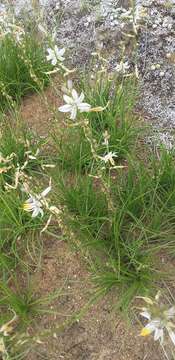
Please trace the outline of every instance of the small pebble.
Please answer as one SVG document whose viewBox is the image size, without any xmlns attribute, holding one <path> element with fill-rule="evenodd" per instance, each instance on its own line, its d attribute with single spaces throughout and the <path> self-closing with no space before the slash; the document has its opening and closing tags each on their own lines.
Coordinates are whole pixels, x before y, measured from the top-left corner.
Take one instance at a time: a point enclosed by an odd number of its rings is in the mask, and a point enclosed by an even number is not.
<svg viewBox="0 0 175 360">
<path fill-rule="evenodd" d="M 166 56 L 169 60 L 171 57 L 171 53 L 167 53 Z"/>
<path fill-rule="evenodd" d="M 151 70 L 153 70 L 153 72 L 156 68 L 156 66 L 155 65 L 151 65 Z"/>
<path fill-rule="evenodd" d="M 159 75 L 162 77 L 166 74 L 165 73 L 164 71 L 161 71 Z"/>
</svg>

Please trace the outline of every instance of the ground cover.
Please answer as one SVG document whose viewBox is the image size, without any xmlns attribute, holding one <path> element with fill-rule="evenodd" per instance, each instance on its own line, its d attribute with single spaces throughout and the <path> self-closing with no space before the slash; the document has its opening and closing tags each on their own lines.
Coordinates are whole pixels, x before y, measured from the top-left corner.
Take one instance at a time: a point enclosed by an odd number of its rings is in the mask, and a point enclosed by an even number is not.
<svg viewBox="0 0 175 360">
<path fill-rule="evenodd" d="M 10 22 L 6 34 L 7 18 L 2 16 L 2 53 L 5 45 L 7 59 L 9 51 L 19 49 L 22 59 L 15 55 L 12 62 L 4 61 L 2 65 L 1 92 L 2 98 L 1 119 L 0 170 L 0 297 L 1 314 L 0 323 L 0 348 L 2 359 L 117 359 L 173 359 L 174 329 L 174 270 L 175 226 L 174 203 L 175 191 L 174 148 L 168 149 L 163 145 L 150 148 L 145 140 L 149 135 L 150 130 L 135 107 L 139 90 L 136 65 L 128 76 L 126 62 L 119 63 L 120 71 L 113 73 L 107 71 L 105 58 L 99 52 L 95 69 L 83 75 L 65 66 L 65 49 L 59 49 L 43 24 L 39 24 L 33 36 L 37 43 L 25 41 L 30 29 L 21 27 L 18 23 Z M 150 337 L 147 343 L 139 334 L 143 336 L 155 333 L 154 339 L 159 340 L 155 345 Z M 11 84 L 5 74 L 13 73 L 15 79 Z M 137 24 L 133 15 L 133 24 L 137 36 Z M 148 327 L 141 330 L 141 326 L 148 323 Z M 33 56 L 33 44 L 37 49 Z M 42 34 L 42 43 L 37 41 Z M 14 36 L 18 44 L 14 47 Z"/>
</svg>

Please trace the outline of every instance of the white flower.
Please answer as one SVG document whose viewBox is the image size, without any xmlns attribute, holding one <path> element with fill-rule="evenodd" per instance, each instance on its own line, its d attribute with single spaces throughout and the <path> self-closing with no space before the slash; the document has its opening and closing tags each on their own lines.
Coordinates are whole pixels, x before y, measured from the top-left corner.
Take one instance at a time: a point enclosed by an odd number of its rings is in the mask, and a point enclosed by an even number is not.
<svg viewBox="0 0 175 360">
<path fill-rule="evenodd" d="M 126 71 L 130 68 L 130 64 L 129 66 L 128 61 L 124 62 L 122 62 L 115 67 L 116 72 L 120 73 L 124 73 L 125 75 Z"/>
<path fill-rule="evenodd" d="M 101 161 L 102 159 L 105 163 L 109 162 L 113 167 L 115 164 L 115 162 L 113 158 L 116 158 L 117 156 L 116 152 L 110 152 L 108 153 L 102 157 L 100 156 Z"/>
<path fill-rule="evenodd" d="M 55 66 L 59 60 L 60 62 L 64 61 L 64 57 L 63 56 L 65 52 L 65 48 L 59 49 L 55 44 L 54 49 L 48 48 L 47 51 L 48 52 L 47 59 L 49 61 L 51 61 L 52 65 L 54 65 Z"/>
<path fill-rule="evenodd" d="M 42 207 L 43 205 L 41 200 L 50 192 L 51 188 L 51 186 L 50 186 L 46 188 L 41 194 L 37 195 L 34 196 L 30 194 L 30 196 L 28 200 L 23 204 L 23 209 L 28 212 L 32 212 L 32 218 L 36 217 L 40 214 L 42 217 L 44 214 Z"/>
<path fill-rule="evenodd" d="M 28 212 L 32 212 L 32 218 L 33 218 L 39 215 L 40 213 L 42 217 L 44 214 L 42 207 L 42 206 L 41 202 L 34 197 L 35 196 L 30 195 L 30 198 L 24 203 L 23 208 L 24 210 Z"/>
<path fill-rule="evenodd" d="M 84 94 L 83 91 L 80 95 L 80 97 L 75 89 L 72 89 L 71 94 L 71 96 L 65 95 L 63 97 L 66 104 L 58 108 L 59 111 L 64 113 L 69 112 L 71 113 L 70 118 L 70 119 L 75 120 L 77 115 L 78 110 L 81 112 L 86 112 L 90 111 L 91 107 L 91 105 L 83 102 L 84 98 Z"/>
<path fill-rule="evenodd" d="M 160 319 L 155 319 L 151 321 L 151 317 L 149 317 L 150 322 L 143 328 L 141 332 L 141 336 L 145 336 L 150 335 L 153 331 L 154 333 L 154 339 L 155 341 L 159 339 L 160 339 L 160 342 L 163 343 L 163 338 L 164 336 L 162 323 Z M 147 318 L 148 320 L 148 318 L 147 314 L 143 315 L 145 313 L 141 313 L 141 315 Z"/>
<path fill-rule="evenodd" d="M 166 329 L 168 333 L 174 345 L 175 345 L 175 332 L 171 329 L 175 327 L 175 325 L 170 321 L 175 315 L 175 307 L 172 307 L 168 310 L 162 310 L 161 312 L 161 308 L 159 308 L 160 316 L 154 318 L 149 310 L 145 308 L 142 310 L 144 311 L 139 314 L 149 320 L 148 324 L 143 328 L 141 332 L 141 336 L 147 336 L 151 334 L 152 333 L 154 333 L 154 340 L 156 341 L 160 339 L 160 343 L 162 344 L 164 339 L 164 332 Z"/>
</svg>

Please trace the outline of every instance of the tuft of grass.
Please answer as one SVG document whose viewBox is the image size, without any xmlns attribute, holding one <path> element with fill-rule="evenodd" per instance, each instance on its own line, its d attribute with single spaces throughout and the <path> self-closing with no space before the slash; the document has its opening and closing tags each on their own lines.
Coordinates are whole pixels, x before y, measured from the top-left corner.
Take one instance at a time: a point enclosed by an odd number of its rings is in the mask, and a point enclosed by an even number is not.
<svg viewBox="0 0 175 360">
<path fill-rule="evenodd" d="M 135 104 L 137 92 L 135 81 L 134 79 L 124 80 L 122 84 L 117 76 L 110 77 L 104 73 L 96 75 L 93 81 L 85 78 L 82 84 L 86 97 L 87 102 L 90 103 L 93 107 L 100 106 L 107 109 L 101 112 L 90 112 L 87 116 L 90 122 L 92 133 L 97 142 L 101 144 L 103 140 L 103 135 L 106 130 L 110 134 L 109 151 L 117 152 L 119 159 L 125 158 L 128 152 L 131 151 L 139 134 L 141 127 L 138 127 L 136 117 L 133 113 L 133 108 Z"/>
<path fill-rule="evenodd" d="M 84 173 L 77 171 L 72 176 L 68 168 L 62 174 L 55 173 L 56 192 L 62 205 L 66 205 L 71 215 L 67 221 L 82 243 L 82 247 L 90 249 L 91 258 L 90 266 L 94 274 L 93 277 L 99 293 L 103 294 L 115 286 L 119 287 L 121 295 L 118 305 L 121 309 L 126 310 L 130 306 L 135 295 L 141 295 L 149 293 L 156 286 L 157 282 L 172 275 L 161 264 L 161 254 L 173 252 L 175 242 L 174 181 L 174 163 L 175 159 L 173 151 L 169 152 L 165 148 L 160 149 L 158 156 L 144 148 L 147 158 L 141 159 L 136 146 L 130 154 L 126 152 L 126 166 L 122 171 L 104 172 L 100 174 L 107 182 L 114 207 L 110 212 L 108 208 L 107 198 L 100 178 L 96 179 L 92 175 L 92 166 Z M 99 131 L 99 135 L 103 132 L 103 128 Z M 74 153 L 72 161 L 74 165 Z M 73 155 L 69 151 L 69 156 Z"/>
<path fill-rule="evenodd" d="M 15 180 L 18 169 L 23 172 L 22 179 L 28 182 L 30 176 L 37 176 L 43 173 L 42 167 L 51 162 L 50 156 L 44 154 L 43 149 L 45 145 L 46 141 L 35 135 L 32 131 L 28 130 L 21 119 L 14 119 L 12 121 L 6 117 L 4 117 L 1 127 L 0 159 L 0 185 L 3 190 L 7 184 L 11 186 L 15 184 Z"/>
<path fill-rule="evenodd" d="M 0 260 L 0 267 L 1 269 L 10 267 L 10 265 L 16 266 L 19 261 L 23 263 L 23 256 L 26 251 L 27 238 L 29 235 L 32 239 L 32 235 L 29 233 L 33 233 L 42 228 L 43 220 L 39 218 L 33 220 L 29 214 L 24 213 L 22 206 L 24 201 L 24 197 L 19 194 L 18 191 L 8 192 L 0 191 L 0 209 L 1 213 L 0 220 L 0 249 L 1 253 Z"/>
<path fill-rule="evenodd" d="M 76 128 L 70 127 L 72 128 L 67 128 L 60 132 L 60 128 L 55 127 L 52 132 L 52 136 L 54 143 L 56 154 L 55 160 L 60 167 L 64 170 L 75 172 L 85 172 L 85 170 L 91 166 L 92 160 L 91 151 L 90 146 L 86 139 L 84 134 L 83 129 Z"/>
<path fill-rule="evenodd" d="M 47 162 L 42 153 L 40 153 L 43 142 L 24 127 L 20 120 L 19 127 L 16 121 L 13 125 L 4 121 L 1 128 L 0 161 L 0 242 L 0 274 L 9 274 L 10 270 L 14 269 L 19 263 L 25 265 L 25 260 L 23 260 L 27 254 L 33 259 L 33 253 L 38 245 L 36 235 L 42 228 L 45 220 L 45 215 L 42 220 L 39 216 L 33 220 L 30 213 L 26 213 L 23 209 L 23 204 L 29 196 L 23 189 L 24 183 L 30 186 L 32 176 L 32 191 L 37 187 L 38 181 L 38 176 L 43 175 L 42 165 Z M 39 251 L 36 250 L 39 258 Z M 18 177 L 19 171 L 21 175 Z"/>
<path fill-rule="evenodd" d="M 18 102 L 20 101 L 21 97 L 29 93 L 41 90 L 49 83 L 49 77 L 44 73 L 51 69 L 51 65 L 47 63 L 45 52 L 43 45 L 38 43 L 38 40 L 35 35 L 31 33 L 30 35 L 26 33 L 23 38 L 22 42 L 15 42 L 14 37 L 10 34 L 1 37 L 0 42 L 0 107 L 1 111 L 7 106 L 12 105 L 13 101 Z"/>
<path fill-rule="evenodd" d="M 90 245 L 91 241 L 98 246 L 100 245 L 98 241 L 98 235 L 104 232 L 105 225 L 108 221 L 107 215 L 108 216 L 106 200 L 105 195 L 98 189 L 98 184 L 94 184 L 93 178 L 87 176 L 83 177 L 79 176 L 70 177 L 65 180 L 65 172 L 59 176 L 55 175 L 55 183 L 59 196 L 59 200 L 61 204 L 66 206 L 70 213 L 70 214 L 74 216 L 70 218 L 71 222 L 70 226 L 73 226 L 74 229 L 78 228 L 78 232 L 84 235 L 82 238 L 85 243 Z"/>
<path fill-rule="evenodd" d="M 34 315 L 38 315 L 50 311 L 47 309 L 47 305 L 54 301 L 57 298 L 64 295 L 62 287 L 49 294 L 44 296 L 42 296 L 36 293 L 36 289 L 33 289 L 31 285 L 30 278 L 26 278 L 23 286 L 19 284 L 17 276 L 12 276 L 9 282 L 0 281 L 0 296 L 1 294 L 0 303 L 0 308 L 6 310 L 4 312 L 5 318 L 0 320 L 1 326 L 5 320 L 6 322 L 9 315 L 11 313 L 10 308 L 18 316 L 21 321 L 21 324 L 25 325 L 29 323 Z"/>
<path fill-rule="evenodd" d="M 107 75 L 99 75 L 101 76 L 92 82 L 88 83 L 89 79 L 83 79 L 81 86 L 84 91 L 86 101 L 94 107 L 99 106 L 106 108 L 101 112 L 90 112 L 85 115 L 88 120 L 92 135 L 97 144 L 98 148 L 97 152 L 99 156 L 103 156 L 107 150 L 104 144 L 104 133 L 107 131 L 109 135 L 109 143 L 108 150 L 116 153 L 118 162 L 125 160 L 127 158 L 128 152 L 132 152 L 136 144 L 142 130 L 137 124 L 137 118 L 132 111 L 135 101 L 136 95 L 134 80 L 124 81 L 124 83 L 119 85 L 119 80 L 115 78 L 110 80 Z M 82 118 L 80 117 L 80 124 L 78 127 L 71 124 L 61 130 L 59 126 L 52 130 L 52 136 L 54 141 L 58 164 L 65 170 L 85 173 L 94 167 L 94 162 L 91 151 L 91 147 L 84 132 Z"/>
</svg>

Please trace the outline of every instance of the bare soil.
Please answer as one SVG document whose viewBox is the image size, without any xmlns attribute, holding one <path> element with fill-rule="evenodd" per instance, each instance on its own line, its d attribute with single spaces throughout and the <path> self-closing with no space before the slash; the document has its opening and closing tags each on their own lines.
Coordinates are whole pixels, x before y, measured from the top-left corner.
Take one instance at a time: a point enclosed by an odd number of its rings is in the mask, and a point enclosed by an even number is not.
<svg viewBox="0 0 175 360">
<path fill-rule="evenodd" d="M 72 360 L 138 360 L 144 359 L 151 360 L 158 360 L 165 359 L 160 349 L 159 344 L 155 344 L 151 338 L 147 340 L 139 337 L 140 328 L 136 322 L 130 325 L 120 317 L 114 309 L 118 296 L 116 288 L 111 293 L 97 301 L 78 322 L 76 321 L 70 326 L 60 333 L 54 331 L 53 335 L 45 340 L 41 339 L 44 343 L 29 353 L 26 360 L 38 360 L 42 359 L 55 360 L 59 359 Z M 45 315 L 37 320 L 37 332 L 47 329 L 53 329 L 64 322 L 70 316 L 74 313 L 80 311 L 87 303 L 92 295 L 93 287 L 90 278 L 90 274 L 87 270 L 82 258 L 80 254 L 71 250 L 69 245 L 64 241 L 59 242 L 55 239 L 48 238 L 45 239 L 42 269 L 34 275 L 33 280 L 38 287 L 38 292 L 42 295 L 48 294 L 62 286 L 65 295 L 61 296 L 51 305 L 51 309 L 54 309 L 56 315 Z"/>
<path fill-rule="evenodd" d="M 33 130 L 41 136 L 46 138 L 51 128 L 51 126 L 56 117 L 59 119 L 58 108 L 62 103 L 62 95 L 58 87 L 59 78 L 57 76 L 54 80 L 53 86 L 48 87 L 43 94 L 32 94 L 24 99 L 20 108 L 20 115 L 23 120 L 28 124 L 29 128 Z"/>
</svg>

